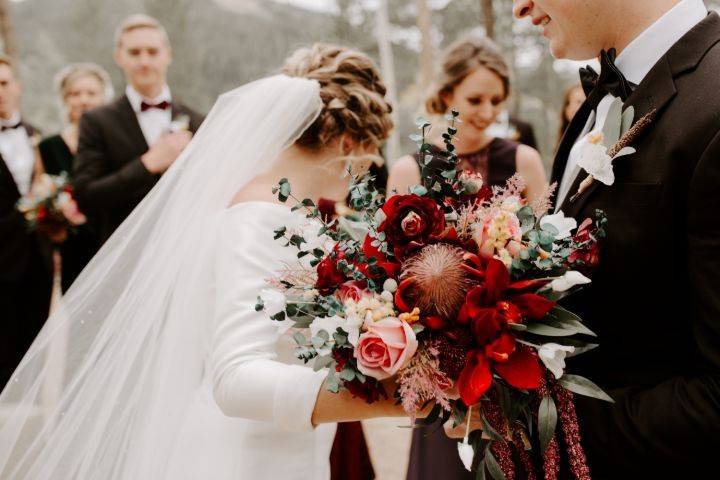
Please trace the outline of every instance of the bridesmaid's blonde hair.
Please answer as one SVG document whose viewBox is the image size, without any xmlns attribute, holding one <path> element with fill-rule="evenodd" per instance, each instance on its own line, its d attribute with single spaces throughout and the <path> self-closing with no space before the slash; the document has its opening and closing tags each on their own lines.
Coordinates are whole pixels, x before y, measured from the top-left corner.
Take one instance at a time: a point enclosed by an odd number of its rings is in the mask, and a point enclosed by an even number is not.
<svg viewBox="0 0 720 480">
<path fill-rule="evenodd" d="M 289 76 L 300 77 L 316 80 L 320 85 L 320 96 L 323 102 L 323 108 L 318 117 L 296 142 L 299 146 L 315 149 L 320 148 L 345 134 L 361 145 L 379 147 L 388 136 L 393 127 L 393 122 L 391 118 L 392 107 L 386 98 L 386 88 L 380 77 L 380 73 L 373 61 L 366 55 L 360 52 L 339 46 L 318 43 L 311 46 L 297 50 L 286 61 L 281 72 Z"/>
</svg>

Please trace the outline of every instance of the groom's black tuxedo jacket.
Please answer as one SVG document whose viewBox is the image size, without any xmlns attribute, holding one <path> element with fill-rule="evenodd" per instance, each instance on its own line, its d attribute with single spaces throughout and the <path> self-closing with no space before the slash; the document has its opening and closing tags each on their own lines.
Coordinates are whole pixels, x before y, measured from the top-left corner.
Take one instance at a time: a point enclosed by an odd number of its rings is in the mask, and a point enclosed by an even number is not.
<svg viewBox="0 0 720 480">
<path fill-rule="evenodd" d="M 101 240 L 105 241 L 125 219 L 156 183 L 160 177 L 147 171 L 139 158 L 149 149 L 136 115 L 127 97 L 124 95 L 109 104 L 92 110 L 83 115 L 80 124 L 78 152 L 73 167 L 73 182 L 78 203 L 81 210 L 95 219 L 98 224 Z M 202 116 L 181 104 L 172 102 L 172 118 L 186 114 L 190 119 L 190 131 L 195 133 L 203 120 Z"/>
<path fill-rule="evenodd" d="M 593 216 L 596 209 L 604 210 L 609 219 L 599 265 L 588 288 L 569 298 L 568 306 L 581 315 L 598 336 L 599 348 L 570 360 L 570 370 L 596 381 L 614 397 L 616 404 L 576 396 L 584 443 L 594 478 L 696 478 L 690 473 L 705 465 L 717 466 L 720 437 L 720 93 L 720 17 L 713 12 L 677 43 L 662 57 L 624 105 L 635 107 L 636 120 L 655 108 L 659 114 L 646 132 L 633 144 L 638 153 L 614 161 L 616 181 L 611 187 L 596 182 L 575 201 L 565 200 L 561 207 L 565 214 L 581 220 Z M 588 119 L 589 107 L 584 105 L 559 147 L 552 180 L 560 182 L 570 149 Z M 586 174 L 582 172 L 567 197 L 573 196 Z"/>
</svg>

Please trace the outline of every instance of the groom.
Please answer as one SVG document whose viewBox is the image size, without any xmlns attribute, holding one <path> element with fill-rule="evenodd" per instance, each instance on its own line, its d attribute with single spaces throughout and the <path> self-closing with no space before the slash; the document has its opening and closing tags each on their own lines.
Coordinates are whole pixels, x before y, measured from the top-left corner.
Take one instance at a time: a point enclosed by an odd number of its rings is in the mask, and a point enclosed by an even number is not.
<svg viewBox="0 0 720 480">
<path fill-rule="evenodd" d="M 594 478 L 716 478 L 720 432 L 720 94 L 720 16 L 708 12 L 701 0 L 514 0 L 515 17 L 530 18 L 549 40 L 551 52 L 558 58 L 585 59 L 614 48 L 619 56 L 604 55 L 600 79 L 584 74 L 589 97 L 573 121 L 558 150 L 552 176 L 559 185 L 559 209 L 579 220 L 593 216 L 597 208 L 608 216 L 607 234 L 591 287 L 578 294 L 572 306 L 598 334 L 600 347 L 572 361 L 577 373 L 597 381 L 616 401 L 612 404 L 576 396 L 583 441 Z M 634 108 L 636 120 L 654 110 L 656 116 L 646 131 L 632 143 L 638 153 L 613 161 L 615 181 L 610 187 L 597 181 L 576 196 L 587 173 L 578 167 L 577 141 L 595 128 L 601 128 L 615 96 Z"/>
<path fill-rule="evenodd" d="M 78 151 L 74 167 L 76 197 L 81 210 L 100 221 L 100 237 L 104 242 L 124 220 L 183 151 L 204 118 L 175 100 L 166 82 L 167 70 L 172 60 L 172 54 L 166 30 L 156 19 L 145 15 L 132 15 L 122 22 L 116 33 L 115 61 L 123 70 L 127 84 L 125 94 L 113 102 L 86 113 L 81 120 Z"/>
</svg>

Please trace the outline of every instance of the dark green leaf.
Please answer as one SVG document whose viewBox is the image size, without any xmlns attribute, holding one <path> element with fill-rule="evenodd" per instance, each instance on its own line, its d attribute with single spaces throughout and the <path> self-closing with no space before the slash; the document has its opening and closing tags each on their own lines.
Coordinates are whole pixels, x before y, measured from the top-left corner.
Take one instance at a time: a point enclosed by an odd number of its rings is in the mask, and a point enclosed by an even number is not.
<svg viewBox="0 0 720 480">
<path fill-rule="evenodd" d="M 599 399 L 614 403 L 613 399 L 599 387 L 591 381 L 581 376 L 576 375 L 564 374 L 558 381 L 563 387 L 572 392 L 581 395 Z"/>
<path fill-rule="evenodd" d="M 541 452 L 545 452 L 546 449 L 555 433 L 557 422 L 557 412 L 555 403 L 551 396 L 545 396 L 541 401 L 538 412 L 538 422 Z"/>
<path fill-rule="evenodd" d="M 487 447 L 485 454 L 485 460 L 488 471 L 492 477 L 496 480 L 507 480 L 502 470 L 497 461 L 493 455 L 491 449 Z"/>
<path fill-rule="evenodd" d="M 505 441 L 504 437 L 501 435 L 493 428 L 484 415 L 481 415 L 481 420 L 483 427 L 483 431 L 491 440 L 498 441 Z"/>
<path fill-rule="evenodd" d="M 284 311 L 280 311 L 280 312 L 270 316 L 270 319 L 274 321 L 283 321 L 286 319 L 286 315 Z"/>
<path fill-rule="evenodd" d="M 527 324 L 527 332 L 539 335 L 553 337 L 557 337 L 572 336 L 577 332 L 573 329 L 559 328 L 542 323 L 535 322 Z"/>
</svg>

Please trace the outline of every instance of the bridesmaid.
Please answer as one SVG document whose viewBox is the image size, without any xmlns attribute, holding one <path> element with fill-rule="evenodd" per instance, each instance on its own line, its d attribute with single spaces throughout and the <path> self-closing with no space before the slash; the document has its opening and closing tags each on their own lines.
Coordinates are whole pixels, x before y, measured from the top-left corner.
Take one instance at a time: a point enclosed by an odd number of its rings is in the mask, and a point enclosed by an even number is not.
<svg viewBox="0 0 720 480">
<path fill-rule="evenodd" d="M 461 120 L 455 142 L 462 168 L 472 170 L 482 175 L 486 185 L 501 185 L 516 172 L 522 175 L 526 183 L 526 197 L 531 200 L 542 194 L 546 186 L 546 177 L 540 155 L 536 150 L 511 140 L 493 137 L 486 132 L 502 111 L 510 92 L 510 74 L 508 66 L 494 43 L 485 37 L 467 37 L 451 45 L 443 55 L 441 68 L 436 82 L 425 104 L 425 109 L 430 116 L 444 115 L 452 109 L 459 111 Z M 408 155 L 397 160 L 390 170 L 387 192 L 405 193 L 409 187 L 420 183 L 420 170 L 415 157 Z M 441 127 L 433 129 L 437 137 L 429 139 L 439 152 L 443 144 L 439 135 L 445 129 Z"/>
<path fill-rule="evenodd" d="M 63 109 L 65 126 L 60 133 L 46 138 L 39 143 L 40 154 L 46 172 L 52 175 L 71 174 L 78 143 L 78 124 L 83 113 L 107 102 L 112 96 L 112 87 L 107 72 L 97 65 L 89 63 L 80 63 L 68 66 L 56 75 L 56 83 Z M 100 246 L 90 225 L 85 224 L 68 233 L 68 237 L 59 247 L 61 259 L 60 267 L 62 293 L 66 291 Z"/>
<path fill-rule="evenodd" d="M 569 87 L 564 94 L 562 108 L 560 112 L 560 125 L 558 134 L 557 145 L 559 146 L 561 140 L 570 123 L 581 106 L 585 102 L 586 96 L 583 88 L 580 84 L 576 84 Z"/>
<path fill-rule="evenodd" d="M 429 115 L 443 115 L 453 109 L 459 112 L 460 123 L 455 144 L 460 161 L 460 167 L 482 174 L 486 186 L 503 185 L 516 172 L 522 175 L 526 183 L 525 197 L 531 200 L 541 195 L 546 187 L 546 178 L 540 155 L 536 150 L 516 142 L 491 136 L 486 131 L 502 111 L 510 92 L 510 78 L 509 69 L 498 49 L 489 39 L 480 37 L 467 37 L 451 45 L 444 54 L 438 79 L 424 107 Z M 460 461 L 456 445 L 458 441 L 449 439 L 440 425 L 433 425 L 429 427 L 414 429 L 407 480 L 435 480 L 474 479 L 475 475 L 465 470 Z M 408 155 L 397 160 L 389 173 L 388 192 L 406 193 L 409 187 L 421 182 L 417 156 Z M 445 128 L 435 128 L 438 137 L 429 139 L 438 153 L 441 149 L 442 139 L 439 135 Z"/>
</svg>

